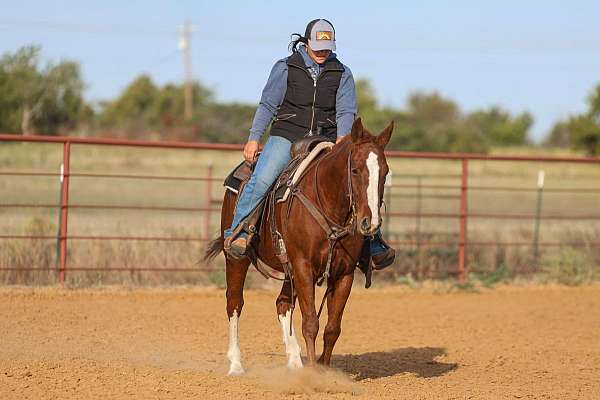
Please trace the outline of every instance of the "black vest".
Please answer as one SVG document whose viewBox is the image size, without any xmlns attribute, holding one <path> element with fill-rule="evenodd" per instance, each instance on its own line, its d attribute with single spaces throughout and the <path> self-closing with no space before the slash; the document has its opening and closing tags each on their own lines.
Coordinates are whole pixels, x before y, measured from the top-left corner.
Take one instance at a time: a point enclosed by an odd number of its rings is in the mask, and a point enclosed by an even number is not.
<svg viewBox="0 0 600 400">
<path fill-rule="evenodd" d="M 308 69 L 300 52 L 296 52 L 287 59 L 288 68 L 287 87 L 286 94 L 271 128 L 271 135 L 284 137 L 293 142 L 310 135 L 322 134 L 335 141 L 337 133 L 336 114 L 336 95 L 344 68 L 343 64 L 336 59 L 327 60 L 315 82 Z"/>
</svg>

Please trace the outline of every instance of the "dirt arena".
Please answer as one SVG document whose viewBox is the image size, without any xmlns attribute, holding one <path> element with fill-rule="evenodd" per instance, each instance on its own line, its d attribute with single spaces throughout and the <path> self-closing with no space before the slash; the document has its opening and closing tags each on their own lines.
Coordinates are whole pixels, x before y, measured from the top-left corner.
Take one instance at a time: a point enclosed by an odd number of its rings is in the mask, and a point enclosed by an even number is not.
<svg viewBox="0 0 600 400">
<path fill-rule="evenodd" d="M 224 291 L 215 289 L 98 289 L 90 290 L 0 288 L 0 399 L 140 398 L 193 399 L 219 398 L 278 399 L 287 396 L 298 398 L 490 399 L 503 398 L 572 399 L 600 399 L 600 285 L 576 288 L 545 286 L 507 287 L 475 293 L 443 293 L 433 290 L 355 288 L 348 305 L 341 336 L 334 353 L 333 370 L 309 370 L 293 373 L 287 371 L 279 327 L 274 312 L 275 291 L 249 290 L 240 325 L 241 350 L 247 373 L 241 377 L 226 377 L 227 321 L 224 312 Z"/>
</svg>

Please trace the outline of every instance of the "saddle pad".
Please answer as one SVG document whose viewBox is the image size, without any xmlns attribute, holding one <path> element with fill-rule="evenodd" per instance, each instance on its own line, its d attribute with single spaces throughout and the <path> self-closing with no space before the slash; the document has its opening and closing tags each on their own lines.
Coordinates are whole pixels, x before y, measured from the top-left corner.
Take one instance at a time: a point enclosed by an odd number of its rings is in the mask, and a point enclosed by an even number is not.
<svg viewBox="0 0 600 400">
<path fill-rule="evenodd" d="M 318 143 L 309 153 L 304 160 L 303 159 L 294 173 L 291 180 L 293 185 L 295 185 L 304 171 L 317 156 L 322 152 L 333 147 L 334 143 L 326 141 Z M 286 201 L 288 197 L 290 192 L 290 188 L 285 186 L 281 187 L 286 189 L 283 191 L 279 191 L 276 194 L 276 198 L 278 203 Z"/>
</svg>

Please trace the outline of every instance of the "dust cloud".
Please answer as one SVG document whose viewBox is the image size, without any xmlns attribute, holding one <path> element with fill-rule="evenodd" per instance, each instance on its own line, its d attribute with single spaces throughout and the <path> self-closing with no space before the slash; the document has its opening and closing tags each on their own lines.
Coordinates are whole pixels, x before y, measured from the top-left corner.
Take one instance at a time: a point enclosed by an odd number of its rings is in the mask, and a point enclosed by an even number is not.
<svg viewBox="0 0 600 400">
<path fill-rule="evenodd" d="M 247 378 L 257 381 L 272 391 L 284 394 L 306 394 L 325 393 L 330 394 L 341 393 L 355 395 L 359 395 L 364 393 L 364 389 L 347 375 L 340 371 L 320 366 L 310 367 L 306 366 L 300 369 L 293 370 L 283 366 L 257 366 L 248 370 L 246 374 Z"/>
</svg>

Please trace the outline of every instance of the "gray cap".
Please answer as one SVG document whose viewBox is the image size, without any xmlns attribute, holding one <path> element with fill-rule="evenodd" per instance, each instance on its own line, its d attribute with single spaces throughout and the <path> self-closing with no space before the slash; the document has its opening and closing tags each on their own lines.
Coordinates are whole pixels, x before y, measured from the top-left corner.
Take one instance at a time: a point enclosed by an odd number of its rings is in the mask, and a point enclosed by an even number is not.
<svg viewBox="0 0 600 400">
<path fill-rule="evenodd" d="M 328 21 L 324 19 L 319 19 L 310 22 L 305 33 L 308 40 L 309 47 L 314 51 L 327 50 L 336 51 L 335 32 L 333 25 Z"/>
</svg>

